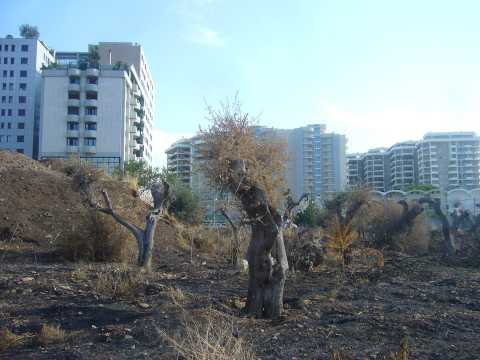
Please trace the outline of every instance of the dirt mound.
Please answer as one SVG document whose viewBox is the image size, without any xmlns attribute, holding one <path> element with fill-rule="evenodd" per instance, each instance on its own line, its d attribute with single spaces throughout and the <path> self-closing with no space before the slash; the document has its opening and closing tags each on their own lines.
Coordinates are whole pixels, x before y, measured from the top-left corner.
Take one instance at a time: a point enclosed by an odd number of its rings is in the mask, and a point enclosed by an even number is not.
<svg viewBox="0 0 480 360">
<path fill-rule="evenodd" d="M 124 250 L 131 253 L 128 257 L 134 259 L 136 251 L 136 242 L 127 230 L 113 221 L 109 216 L 91 210 L 75 187 L 72 178 L 51 166 L 47 166 L 23 155 L 0 150 L 0 241 L 9 242 L 25 242 L 33 244 L 40 250 L 45 251 L 55 250 L 65 244 L 69 244 L 75 247 L 74 252 L 90 255 L 96 259 L 111 255 L 110 259 L 125 260 L 125 254 L 97 254 L 98 250 L 93 248 L 99 243 L 110 244 L 123 240 Z M 100 181 L 100 187 L 107 190 L 117 211 L 124 216 L 138 225 L 143 226 L 148 209 L 148 205 L 141 201 L 125 182 L 115 180 L 107 176 Z"/>
</svg>

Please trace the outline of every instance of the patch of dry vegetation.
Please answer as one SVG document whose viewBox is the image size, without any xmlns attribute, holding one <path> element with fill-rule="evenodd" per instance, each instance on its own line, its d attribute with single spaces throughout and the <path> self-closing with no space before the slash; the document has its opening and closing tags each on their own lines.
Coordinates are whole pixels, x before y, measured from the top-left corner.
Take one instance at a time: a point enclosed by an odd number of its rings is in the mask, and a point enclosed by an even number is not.
<svg viewBox="0 0 480 360">
<path fill-rule="evenodd" d="M 138 271 L 131 270 L 127 265 L 119 265 L 115 266 L 107 266 L 97 273 L 97 278 L 94 285 L 95 291 L 102 296 L 110 298 L 133 298 L 137 297 L 140 291 L 144 286 L 144 275 Z"/>
<path fill-rule="evenodd" d="M 55 325 L 43 324 L 41 329 L 37 337 L 37 341 L 42 345 L 46 345 L 58 343 L 63 343 L 66 337 L 66 333 L 59 325 Z"/>
<path fill-rule="evenodd" d="M 14 333 L 11 330 L 7 329 L 0 329 L 0 352 L 8 349 L 11 348 L 24 344 L 28 336 L 24 335 L 18 335 Z"/>
<path fill-rule="evenodd" d="M 165 332 L 159 330 L 160 334 L 171 346 L 179 357 L 189 360 L 255 360 L 256 356 L 247 343 L 244 338 L 239 335 L 233 319 L 213 309 L 209 309 L 206 313 L 194 318 L 193 317 L 185 316 L 182 333 L 176 336 L 170 336 Z"/>
</svg>

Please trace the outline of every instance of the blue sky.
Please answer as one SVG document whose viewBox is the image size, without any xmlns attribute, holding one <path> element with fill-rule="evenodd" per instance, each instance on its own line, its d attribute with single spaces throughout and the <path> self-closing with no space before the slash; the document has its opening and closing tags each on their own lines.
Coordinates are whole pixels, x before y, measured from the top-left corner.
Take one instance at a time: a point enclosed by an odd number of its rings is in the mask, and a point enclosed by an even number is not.
<svg viewBox="0 0 480 360">
<path fill-rule="evenodd" d="M 175 138 L 195 133 L 200 123 L 205 125 L 205 102 L 214 105 L 238 92 L 245 111 L 260 116 L 260 124 L 289 129 L 311 123 L 326 123 L 328 130 L 348 135 L 348 151 L 364 151 L 371 147 L 388 146 L 397 141 L 420 138 L 427 131 L 479 131 L 480 105 L 480 24 L 478 20 L 480 1 L 459 1 L 313 0 L 242 0 L 192 0 L 80 1 L 0 0 L 0 36 L 10 33 L 17 35 L 19 24 L 26 23 L 37 25 L 45 42 L 56 50 L 86 50 L 87 44 L 102 41 L 135 41 L 143 45 L 156 82 L 156 163 L 164 162 L 163 151 Z"/>
</svg>

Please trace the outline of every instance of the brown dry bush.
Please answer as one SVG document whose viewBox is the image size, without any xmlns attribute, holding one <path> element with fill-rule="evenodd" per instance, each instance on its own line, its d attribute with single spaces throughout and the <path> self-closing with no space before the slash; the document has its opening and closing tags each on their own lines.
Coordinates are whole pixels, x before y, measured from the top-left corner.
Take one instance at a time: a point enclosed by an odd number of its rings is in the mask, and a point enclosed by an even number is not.
<svg viewBox="0 0 480 360">
<path fill-rule="evenodd" d="M 145 283 L 143 275 L 137 271 L 131 270 L 127 265 L 114 265 L 110 266 L 106 266 L 97 273 L 97 278 L 94 285 L 96 293 L 108 298 L 136 298 L 143 288 Z"/>
<path fill-rule="evenodd" d="M 27 336 L 23 335 L 18 335 L 14 333 L 8 329 L 0 329 L 0 352 L 8 349 L 14 347 L 21 345 L 26 341 Z"/>
<path fill-rule="evenodd" d="M 40 344 L 45 345 L 64 342 L 65 338 L 66 338 L 66 334 L 64 330 L 59 327 L 61 326 L 55 325 L 43 324 L 43 325 L 38 335 L 37 340 Z"/>
<path fill-rule="evenodd" d="M 210 308 L 207 313 L 194 318 L 185 314 L 183 324 L 183 330 L 181 334 L 176 336 L 170 336 L 165 332 L 159 330 L 161 337 L 167 341 L 172 347 L 179 357 L 189 360 L 255 360 L 256 356 L 242 337 L 238 335 L 238 331 L 232 318 Z"/>
</svg>

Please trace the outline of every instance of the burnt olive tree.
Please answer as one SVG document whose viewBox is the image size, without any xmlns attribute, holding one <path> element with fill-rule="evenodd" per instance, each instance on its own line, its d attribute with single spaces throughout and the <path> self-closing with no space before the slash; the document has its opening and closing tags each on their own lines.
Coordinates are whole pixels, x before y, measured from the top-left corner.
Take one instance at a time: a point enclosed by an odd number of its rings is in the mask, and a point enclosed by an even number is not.
<svg viewBox="0 0 480 360">
<path fill-rule="evenodd" d="M 286 158 L 285 143 L 274 137 L 262 138 L 256 136 L 254 124 L 249 115 L 242 112 L 239 104 L 236 100 L 233 104 L 222 104 L 220 109 L 208 108 L 209 128 L 199 130 L 202 141 L 201 151 L 205 159 L 201 168 L 212 185 L 234 195 L 247 217 L 251 230 L 251 237 L 247 253 L 249 268 L 248 296 L 245 310 L 248 314 L 261 318 L 278 318 L 283 310 L 283 295 L 288 266 L 283 237 L 283 218 L 279 209 L 285 189 L 284 179 Z"/>
</svg>

